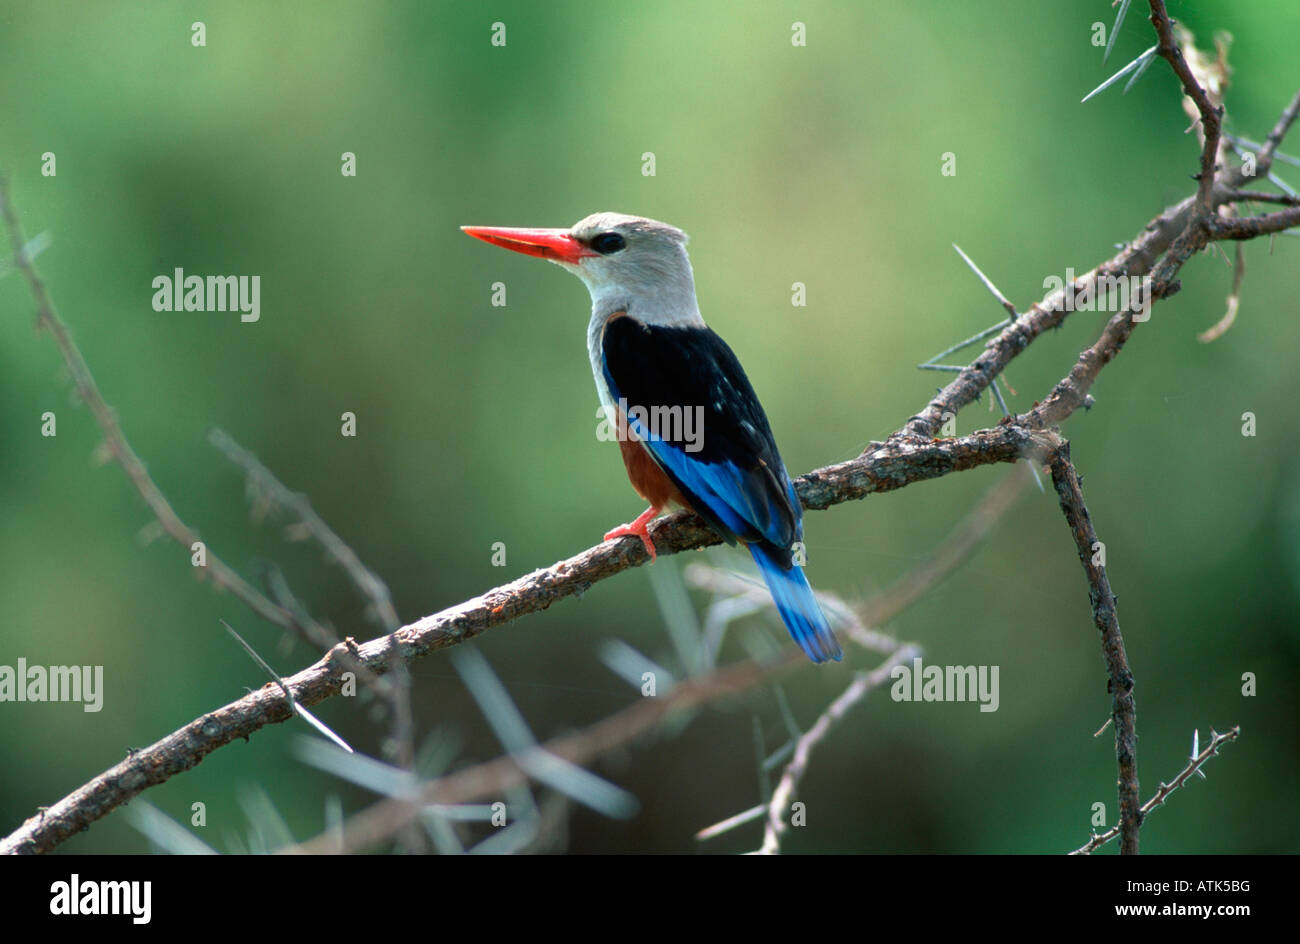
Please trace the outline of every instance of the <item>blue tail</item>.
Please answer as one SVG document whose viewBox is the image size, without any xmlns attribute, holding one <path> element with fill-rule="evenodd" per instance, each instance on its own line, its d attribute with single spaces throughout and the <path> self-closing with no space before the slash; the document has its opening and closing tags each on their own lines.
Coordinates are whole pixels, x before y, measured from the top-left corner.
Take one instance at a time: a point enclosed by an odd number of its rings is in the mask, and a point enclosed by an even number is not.
<svg viewBox="0 0 1300 944">
<path fill-rule="evenodd" d="M 819 664 L 829 660 L 840 661 L 844 654 L 816 600 L 802 568 L 796 565 L 785 569 L 776 555 L 783 555 L 787 562 L 791 552 L 752 543 L 747 546 L 759 567 L 779 612 L 794 640 L 812 661 Z"/>
</svg>

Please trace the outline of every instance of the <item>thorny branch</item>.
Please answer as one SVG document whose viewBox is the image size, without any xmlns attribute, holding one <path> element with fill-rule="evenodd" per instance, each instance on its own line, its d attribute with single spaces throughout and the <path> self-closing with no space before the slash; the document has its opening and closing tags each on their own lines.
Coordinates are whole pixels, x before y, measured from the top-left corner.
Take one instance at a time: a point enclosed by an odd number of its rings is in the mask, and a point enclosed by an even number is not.
<svg viewBox="0 0 1300 944">
<path fill-rule="evenodd" d="M 1185 55 L 1174 35 L 1174 26 L 1166 10 L 1164 0 L 1150 0 L 1151 20 L 1158 37 L 1157 55 L 1165 59 L 1181 82 L 1185 94 L 1194 104 L 1199 114 L 1203 141 L 1200 171 L 1196 176 L 1198 183 L 1197 201 L 1203 214 L 1211 214 L 1215 208 L 1213 193 L 1218 155 L 1223 107 L 1210 100 L 1210 95 L 1194 75 Z"/>
<path fill-rule="evenodd" d="M 246 472 L 250 489 L 259 502 L 286 509 L 296 517 L 301 527 L 321 545 L 335 563 L 342 567 L 358 590 L 370 601 L 368 612 L 379 624 L 384 633 L 391 633 L 401 625 L 387 584 L 360 560 L 355 552 L 315 511 L 306 497 L 289 489 L 253 454 L 241 446 L 222 430 L 213 428 L 209 433 L 209 442 L 227 458 Z M 392 720 L 391 746 L 398 766 L 410 770 L 414 763 L 414 726 L 410 695 L 409 672 L 394 650 L 390 674 L 385 685 L 373 687 L 387 698 Z M 373 673 L 367 673 L 367 682 L 374 678 Z"/>
<path fill-rule="evenodd" d="M 1026 477 L 1019 467 L 988 493 L 932 554 L 899 580 L 852 611 L 820 593 L 829 613 L 845 616 L 844 632 L 865 650 L 886 654 L 898 649 L 898 642 L 871 627 L 887 624 L 941 582 L 972 554 L 1022 492 Z M 648 698 L 582 731 L 544 743 L 541 748 L 573 763 L 588 763 L 610 749 L 629 743 L 674 715 L 770 681 L 804 664 L 800 653 L 795 649 L 766 664 L 749 658 L 679 685 L 663 696 Z M 412 814 L 408 804 L 385 799 L 347 821 L 340 836 L 327 833 L 296 847 L 289 852 L 358 852 L 380 844 L 400 828 Z M 526 779 L 523 769 L 508 756 L 433 781 L 421 789 L 424 802 L 466 802 L 500 796 Z M 687 569 L 690 583 L 719 594 L 752 596 L 770 607 L 772 599 L 766 589 L 735 576 L 691 563 Z"/>
<path fill-rule="evenodd" d="M 104 400 L 89 368 L 64 323 L 58 316 L 44 284 L 23 249 L 26 243 L 21 226 L 9 197 L 7 180 L 0 176 L 0 210 L 15 257 L 14 264 L 26 280 L 36 306 L 37 328 L 50 333 L 63 356 L 78 397 L 87 404 L 103 432 L 106 449 L 120 465 L 167 535 L 187 550 L 202 539 L 182 520 L 150 477 L 143 462 L 123 435 L 115 412 Z M 322 642 L 312 627 L 301 624 L 293 613 L 268 599 L 208 549 L 206 568 L 196 568 L 197 575 L 210 579 L 215 588 L 229 590 L 259 616 L 277 626 L 297 632 L 309 641 Z"/>
<path fill-rule="evenodd" d="M 1044 332 L 1065 322 L 1073 295 L 1090 285 L 1100 297 L 1109 278 L 1152 275 L 1151 303 L 1177 292 L 1177 273 L 1188 258 L 1215 239 L 1246 239 L 1298 225 L 1300 217 L 1295 207 L 1254 218 L 1216 219 L 1217 207 L 1240 200 L 1240 189 L 1268 171 L 1278 146 L 1300 112 L 1300 91 L 1285 109 L 1256 157 L 1255 176 L 1238 167 L 1216 175 L 1214 154 L 1220 134 L 1220 110 L 1209 102 L 1168 33 L 1170 26 L 1162 1 L 1151 0 L 1152 20 L 1160 37 L 1160 49 L 1200 111 L 1205 140 L 1197 193 L 1165 211 L 1116 256 L 1037 303 L 988 342 L 984 351 L 886 442 L 873 442 L 858 458 L 806 474 L 795 483 L 805 507 L 818 509 L 982 465 L 1049 456 L 1055 436 L 1046 431 L 1091 402 L 1090 388 L 1101 368 L 1119 352 L 1134 328 L 1133 308 L 1119 312 L 1044 403 L 993 428 L 953 439 L 932 438 L 946 412 L 955 413 L 978 398 L 1004 368 Z M 639 541 L 605 543 L 360 646 L 350 639 L 333 647 L 318 663 L 285 680 L 298 702 L 310 706 L 339 693 L 343 675 L 353 664 L 380 675 L 390 669 L 394 658 L 405 663 L 584 591 L 598 581 L 647 561 Z M 110 769 L 0 841 L 0 851 L 41 852 L 52 848 L 142 791 L 196 764 L 215 748 L 293 715 L 277 689 L 267 687 L 197 720 Z M 69 366 L 75 387 L 104 430 L 107 446 L 168 534 L 186 548 L 199 539 L 165 499 L 126 440 L 68 332 L 56 316 L 44 285 L 21 249 L 25 244 L 5 186 L 0 180 L 0 206 L 20 268 L 36 302 L 38 324 L 53 335 Z M 293 613 L 267 599 L 210 552 L 207 576 L 275 625 L 310 634 Z M 718 543 L 701 519 L 684 514 L 658 520 L 651 533 L 662 554 Z M 745 687 L 764 675 L 738 670 L 726 683 Z"/>
<path fill-rule="evenodd" d="M 1093 618 L 1102 638 L 1102 648 L 1108 671 L 1108 689 L 1112 696 L 1112 714 L 1115 730 L 1116 752 L 1119 769 L 1119 799 L 1122 854 L 1137 854 L 1141 820 L 1136 759 L 1136 712 L 1133 694 L 1134 680 L 1129 666 L 1116 610 L 1116 602 L 1099 551 L 1101 547 L 1082 495 L 1079 477 L 1070 457 L 1069 443 L 1062 441 L 1049 460 L 1053 483 L 1087 577 Z"/>
<path fill-rule="evenodd" d="M 1211 743 L 1199 753 L 1191 757 L 1186 767 L 1169 784 L 1161 783 L 1156 793 L 1138 810 L 1139 818 L 1144 819 L 1150 812 L 1163 804 L 1170 794 L 1183 787 L 1194 774 L 1204 777 L 1202 768 L 1212 757 L 1217 756 L 1222 745 L 1237 738 L 1240 733 L 1240 727 L 1235 727 L 1221 734 L 1212 732 Z M 1069 854 L 1073 855 L 1088 855 L 1120 834 L 1122 829 L 1121 823 L 1101 834 L 1094 834 L 1089 842 Z"/>
<path fill-rule="evenodd" d="M 208 434 L 209 442 L 233 463 L 242 468 L 248 477 L 250 489 L 257 497 L 258 501 L 280 506 L 291 512 L 309 534 L 317 540 L 335 562 L 343 568 L 357 588 L 370 600 L 370 612 L 385 632 L 391 632 L 401 625 L 386 583 L 363 563 L 356 554 L 313 509 L 305 496 L 286 488 L 256 456 L 241 446 L 222 430 L 213 428 Z"/>
<path fill-rule="evenodd" d="M 88 406 L 101 429 L 108 454 L 118 462 L 164 532 L 188 551 L 201 540 L 197 532 L 183 521 L 160 490 L 121 429 L 115 410 L 106 402 L 82 354 L 56 310 L 43 281 L 24 249 L 26 243 L 21 225 L 10 199 L 7 179 L 0 177 L 0 210 L 14 254 L 14 266 L 23 274 L 36 305 L 37 327 L 52 335 L 71 377 L 78 397 Z M 244 467 L 249 476 L 273 499 L 294 508 L 310 531 L 347 570 L 368 597 L 388 632 L 399 624 L 385 585 L 357 559 L 355 554 L 318 518 L 306 502 L 283 486 L 253 457 L 227 436 L 217 431 L 214 442 L 231 460 Z M 337 636 L 302 612 L 265 597 L 205 545 L 205 565 L 194 568 L 196 575 L 209 578 L 217 589 L 227 589 L 256 614 L 274 625 L 293 632 L 317 649 L 328 649 L 338 643 Z M 405 666 L 394 664 L 401 672 L 394 682 L 354 662 L 347 652 L 341 656 L 347 668 L 388 701 L 395 728 L 393 740 L 401 762 L 408 768 L 412 761 L 409 686 L 401 684 Z"/>
<path fill-rule="evenodd" d="M 820 595 L 829 613 L 844 616 L 842 627 L 847 636 L 868 651 L 888 654 L 897 651 L 899 642 L 873 628 L 889 623 L 952 573 L 980 545 L 1023 490 L 1028 477 L 1018 468 L 992 489 L 931 554 L 897 582 L 851 610 L 824 594 Z M 644 700 L 579 732 L 546 742 L 541 748 L 573 763 L 585 764 L 655 728 L 667 718 L 744 691 L 802 666 L 804 661 L 798 650 L 789 650 L 769 663 L 748 658 L 679 684 L 665 694 Z M 300 853 L 354 852 L 375 847 L 403 826 L 411 814 L 409 805 L 396 800 L 382 800 L 348 820 L 340 834 L 327 833 L 287 851 Z M 427 803 L 462 803 L 502 795 L 528 778 L 515 760 L 507 756 L 433 780 L 422 788 L 422 800 Z M 752 595 L 769 607 L 772 599 L 765 589 L 734 575 L 693 564 L 687 568 L 691 584 L 727 596 Z"/>
<path fill-rule="evenodd" d="M 592 584 L 647 560 L 639 541 L 607 542 L 362 645 L 350 638 L 335 646 L 317 663 L 284 680 L 298 703 L 309 707 L 338 694 L 354 666 L 376 675 L 388 672 L 394 656 L 407 663 L 589 589 Z M 208 753 L 271 723 L 283 722 L 294 715 L 278 689 L 268 686 L 214 711 L 125 759 L 26 823 L 0 843 L 0 852 L 40 852 L 49 850 L 136 795 L 199 763 Z M 1009 425 L 950 440 L 921 443 L 898 441 L 879 444 L 858 459 L 821 469 L 795 482 L 805 506 L 819 508 L 967 468 L 999 462 L 1012 462 L 1033 450 L 1034 434 Z M 658 521 L 650 531 L 661 554 L 720 543 L 712 531 L 695 516 L 678 515 Z M 754 683 L 762 673 L 738 673 L 738 677 Z"/>
<path fill-rule="evenodd" d="M 797 788 L 808 769 L 812 751 L 849 712 L 871 692 L 887 684 L 894 667 L 908 663 L 920 653 L 919 647 L 908 643 L 900 646 L 873 671 L 857 673 L 845 691 L 833 701 L 812 727 L 797 740 L 792 761 L 787 765 L 768 805 L 763 842 L 759 851 L 764 854 L 776 854 L 780 852 L 781 841 L 790 828 L 787 818 Z"/>
</svg>

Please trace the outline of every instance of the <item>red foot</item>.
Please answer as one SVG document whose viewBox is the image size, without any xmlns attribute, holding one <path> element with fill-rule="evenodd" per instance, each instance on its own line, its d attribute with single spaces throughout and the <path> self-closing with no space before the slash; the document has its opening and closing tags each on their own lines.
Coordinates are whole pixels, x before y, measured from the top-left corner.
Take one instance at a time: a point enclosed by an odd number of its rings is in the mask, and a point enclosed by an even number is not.
<svg viewBox="0 0 1300 944">
<path fill-rule="evenodd" d="M 648 523 L 659 514 L 660 509 L 653 507 L 649 507 L 631 523 L 622 525 L 610 531 L 604 535 L 604 540 L 609 540 L 623 536 L 635 536 L 640 538 L 653 563 L 657 558 L 656 549 L 648 534 Z"/>
</svg>

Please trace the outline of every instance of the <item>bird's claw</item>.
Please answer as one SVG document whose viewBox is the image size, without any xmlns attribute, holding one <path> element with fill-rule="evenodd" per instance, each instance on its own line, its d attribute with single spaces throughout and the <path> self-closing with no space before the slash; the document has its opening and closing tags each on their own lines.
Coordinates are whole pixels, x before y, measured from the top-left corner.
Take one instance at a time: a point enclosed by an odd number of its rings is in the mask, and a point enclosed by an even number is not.
<svg viewBox="0 0 1300 944">
<path fill-rule="evenodd" d="M 640 540 L 653 563 L 657 558 L 656 548 L 648 533 L 648 524 L 658 513 L 659 509 L 650 507 L 632 522 L 620 526 L 606 533 L 603 537 L 606 541 L 625 536 L 637 536 Z"/>
</svg>

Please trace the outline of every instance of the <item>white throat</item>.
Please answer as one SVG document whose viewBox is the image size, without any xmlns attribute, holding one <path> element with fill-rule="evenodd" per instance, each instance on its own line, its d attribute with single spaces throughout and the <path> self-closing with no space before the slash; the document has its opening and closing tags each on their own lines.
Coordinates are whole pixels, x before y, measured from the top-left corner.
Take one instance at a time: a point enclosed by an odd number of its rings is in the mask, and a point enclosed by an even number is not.
<svg viewBox="0 0 1300 944">
<path fill-rule="evenodd" d="M 579 272 L 591 295 L 592 312 L 587 331 L 588 352 L 598 393 L 602 404 L 608 412 L 615 406 L 603 373 L 601 344 L 606 321 L 614 312 L 626 312 L 628 316 L 649 325 L 706 328 L 698 307 L 691 269 L 683 251 L 680 266 L 674 266 L 671 272 L 653 272 L 654 281 L 637 279 L 634 273 L 624 272 L 618 282 L 602 280 L 597 272 Z"/>
</svg>

